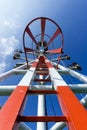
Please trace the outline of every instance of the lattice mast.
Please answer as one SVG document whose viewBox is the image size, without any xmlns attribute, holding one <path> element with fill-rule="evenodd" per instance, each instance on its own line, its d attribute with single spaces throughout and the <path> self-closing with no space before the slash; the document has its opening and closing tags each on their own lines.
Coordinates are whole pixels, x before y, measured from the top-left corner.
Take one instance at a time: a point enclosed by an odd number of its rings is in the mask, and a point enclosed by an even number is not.
<svg viewBox="0 0 87 130">
<path fill-rule="evenodd" d="M 78 69 L 81 70 L 81 68 L 78 64 L 74 62 L 70 67 L 65 67 L 60 64 L 60 61 L 70 59 L 70 57 L 66 55 L 63 54 L 64 40 L 62 31 L 58 24 L 51 19 L 43 17 L 38 17 L 30 22 L 26 27 L 23 34 L 23 45 L 24 51 L 18 50 L 16 50 L 16 51 L 13 58 L 23 60 L 27 61 L 20 64 L 16 64 L 15 68 L 7 72 L 0 75 L 0 80 L 3 80 L 9 76 L 16 74 L 24 74 L 23 78 L 20 81 L 16 86 L 12 85 L 6 86 L 0 86 L 0 94 L 3 95 L 9 95 L 9 97 L 5 104 L 2 107 L 0 113 L 0 130 L 31 130 L 24 122 L 37 122 L 37 130 L 46 130 L 48 129 L 47 124 L 47 122 L 57 122 L 49 129 L 52 130 L 60 130 L 64 128 L 67 124 L 69 130 L 86 130 L 87 128 L 87 113 L 85 108 L 83 108 L 87 106 L 87 96 L 85 96 L 80 102 L 74 94 L 75 93 L 86 93 L 87 91 L 87 77 L 75 71 L 74 69 Z M 63 114 L 63 116 L 49 116 L 47 115 L 46 106 L 46 100 L 45 95 L 47 94 L 56 94 L 62 110 Z M 25 102 L 27 101 L 27 96 L 31 95 L 30 94 L 34 95 L 35 94 L 39 95 L 38 96 L 38 109 L 37 116 L 30 116 L 28 115 L 26 116 L 22 114 L 24 109 Z M 67 74 L 72 76 L 82 81 L 84 83 L 82 84 L 67 84 L 67 82 L 63 79 L 62 74 Z M 23 54 L 25 54 L 25 58 L 21 58 L 20 53 L 23 57 Z M 40 29 L 38 29 L 39 27 L 40 25 Z"/>
</svg>

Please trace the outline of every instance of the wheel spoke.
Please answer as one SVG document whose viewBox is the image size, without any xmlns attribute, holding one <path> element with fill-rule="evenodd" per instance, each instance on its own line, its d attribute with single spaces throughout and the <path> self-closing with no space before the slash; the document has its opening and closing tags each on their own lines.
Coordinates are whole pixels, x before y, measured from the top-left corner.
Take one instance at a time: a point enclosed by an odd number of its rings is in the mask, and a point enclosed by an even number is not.
<svg viewBox="0 0 87 130">
<path fill-rule="evenodd" d="M 46 23 L 46 19 L 44 18 L 42 18 L 41 21 L 41 41 L 44 42 L 44 35 Z"/>
<path fill-rule="evenodd" d="M 60 35 L 61 31 L 60 29 L 57 29 L 49 41 L 47 45 L 47 46 L 51 45 L 49 44 L 53 42 L 53 41 L 58 35 L 59 33 Z"/>
<path fill-rule="evenodd" d="M 27 26 L 25 30 L 31 38 L 36 45 L 37 45 L 37 42 L 31 31 L 29 27 Z"/>
<path fill-rule="evenodd" d="M 62 48 L 57 48 L 59 49 L 49 50 L 47 51 L 48 55 L 49 53 L 56 54 L 57 53 L 58 54 L 62 53 Z"/>
<path fill-rule="evenodd" d="M 26 48 L 24 48 L 26 52 L 33 52 L 36 51 L 30 48 L 24 47 Z"/>
</svg>

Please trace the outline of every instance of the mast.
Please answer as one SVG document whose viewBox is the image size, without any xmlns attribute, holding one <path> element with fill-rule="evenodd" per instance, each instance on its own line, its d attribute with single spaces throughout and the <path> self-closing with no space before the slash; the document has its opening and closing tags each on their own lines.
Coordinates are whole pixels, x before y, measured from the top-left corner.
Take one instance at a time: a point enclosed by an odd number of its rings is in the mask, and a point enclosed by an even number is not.
<svg viewBox="0 0 87 130">
<path fill-rule="evenodd" d="M 29 22 L 27 26 L 25 28 L 23 35 L 23 46 L 24 50 L 16 50 L 14 55 L 13 57 L 14 61 L 15 59 L 24 61 L 16 64 L 15 68 L 11 70 L 0 75 L 0 81 L 4 80 L 9 77 L 13 75 L 23 75 L 23 76 L 17 85 L 1 85 L 0 88 L 0 95 L 6 96 L 8 95 L 9 97 L 5 104 L 1 106 L 0 115 L 0 130 L 29 130 L 33 129 L 33 128 L 29 126 L 24 122 L 36 122 L 37 124 L 35 129 L 40 130 L 60 130 L 66 127 L 66 125 L 69 130 L 86 130 L 87 128 L 87 114 L 86 110 L 87 104 L 87 95 L 85 95 L 82 99 L 78 100 L 80 99 L 74 94 L 80 93 L 85 94 L 87 93 L 87 76 L 83 75 L 76 70 L 81 70 L 81 69 L 80 65 L 75 62 L 69 66 L 66 67 L 61 64 L 61 61 L 65 60 L 69 60 L 71 58 L 67 55 L 64 55 L 63 50 L 64 52 L 64 39 L 62 31 L 60 27 L 56 22 L 49 18 L 43 17 L 38 17 Z M 62 111 L 61 115 L 49 115 L 50 108 L 46 106 L 48 105 L 47 99 L 47 95 L 55 95 L 57 98 L 60 105 L 60 107 Z M 37 115 L 24 115 L 23 111 L 24 113 L 25 108 L 28 98 L 31 94 L 32 96 L 37 95 L 37 98 L 38 96 L 37 105 L 34 109 L 36 110 L 37 108 Z M 74 77 L 82 82 L 82 83 L 77 84 L 79 83 L 70 84 L 64 79 L 63 75 L 67 76 L 68 75 Z M 54 122 L 54 125 L 50 126 L 49 128 L 48 123 L 49 122 Z M 56 109 L 56 107 L 52 106 L 53 109 Z"/>
</svg>

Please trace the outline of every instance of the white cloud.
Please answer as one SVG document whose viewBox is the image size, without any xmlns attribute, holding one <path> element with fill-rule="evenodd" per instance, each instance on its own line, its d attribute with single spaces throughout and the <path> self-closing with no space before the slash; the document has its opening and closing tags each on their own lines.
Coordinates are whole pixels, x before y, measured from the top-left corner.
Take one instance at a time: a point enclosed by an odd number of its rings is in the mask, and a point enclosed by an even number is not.
<svg viewBox="0 0 87 130">
<path fill-rule="evenodd" d="M 6 60 L 8 59 L 8 56 L 12 55 L 13 51 L 16 49 L 19 44 L 19 40 L 15 38 L 16 37 L 12 35 L 11 37 L 6 37 L 0 38 L 0 57 L 1 55 L 0 60 L 0 73 L 4 72 L 7 67 L 8 64 Z M 9 61 L 8 60 L 8 62 L 9 62 Z"/>
<path fill-rule="evenodd" d="M 17 19 L 15 15 L 15 18 L 11 18 L 5 19 L 0 21 L 0 31 L 1 29 L 3 33 L 4 30 L 4 34 L 6 32 L 14 33 L 18 32 L 16 31 L 19 30 L 21 28 L 21 24 L 19 22 L 18 17 Z"/>
<path fill-rule="evenodd" d="M 3 22 L 3 24 L 4 26 L 10 29 L 15 29 L 20 27 L 15 21 L 9 20 L 10 21 L 6 20 Z"/>
<path fill-rule="evenodd" d="M 1 62 L 3 63 L 0 63 L 0 74 L 4 72 L 6 67 L 6 63 L 5 62 Z"/>
<path fill-rule="evenodd" d="M 9 55 L 11 55 L 14 50 L 15 48 L 16 50 L 16 48 L 19 44 L 19 40 L 18 40 L 13 36 L 10 37 L 8 38 L 9 37 L 5 38 L 7 37 L 3 38 L 5 37 L 1 38 L 0 39 L 0 54 L 2 57 L 3 58 L 4 58 Z"/>
</svg>

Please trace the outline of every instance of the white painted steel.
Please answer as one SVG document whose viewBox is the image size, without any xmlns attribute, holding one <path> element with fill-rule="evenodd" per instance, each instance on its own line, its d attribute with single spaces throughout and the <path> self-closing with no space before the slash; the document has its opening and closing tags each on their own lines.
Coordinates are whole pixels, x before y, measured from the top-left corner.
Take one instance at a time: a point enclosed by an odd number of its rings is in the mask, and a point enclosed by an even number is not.
<svg viewBox="0 0 87 130">
<path fill-rule="evenodd" d="M 19 126 L 18 130 L 33 130 L 24 123 L 22 121 L 20 124 L 19 122 Z"/>
<path fill-rule="evenodd" d="M 1 81 L 13 74 L 13 72 L 19 69 L 22 69 L 26 67 L 26 64 L 25 64 L 23 65 L 22 65 L 18 67 L 4 73 L 0 75 L 0 81 Z"/>
<path fill-rule="evenodd" d="M 29 70 L 25 70 L 20 69 L 16 70 L 13 70 L 13 74 L 24 74 Z"/>
<path fill-rule="evenodd" d="M 85 76 L 73 70 L 71 70 L 60 65 L 58 65 L 58 66 L 61 71 L 65 71 L 71 75 L 84 82 L 87 83 L 87 76 Z M 58 122 L 49 129 L 51 130 L 59 130 L 63 129 L 66 125 L 66 123 L 64 122 Z M 84 107 L 87 107 L 87 95 L 82 99 L 80 100 L 82 101 L 80 101 Z M 71 90 L 73 87 L 76 92 L 77 88 L 76 87 L 72 85 L 67 85 L 71 87 Z M 79 90 L 82 90 L 80 88 L 83 87 L 79 85 L 78 84 L 79 88 Z M 86 89 L 86 85 L 81 84 L 83 85 L 84 89 Z M 53 74 L 54 76 L 54 73 Z"/>
<path fill-rule="evenodd" d="M 18 86 L 29 86 L 34 77 L 35 69 L 35 67 L 31 67 L 27 72 L 19 83 Z"/>
<path fill-rule="evenodd" d="M 71 70 L 60 65 L 58 66 L 60 70 L 58 73 L 55 68 L 49 68 L 49 74 L 53 83 L 54 87 L 55 90 L 57 86 L 69 86 L 73 91 L 77 93 L 82 92 L 80 93 L 85 92 L 87 92 L 87 84 L 73 84 L 75 85 L 70 84 L 66 84 L 66 83 L 63 79 L 59 73 L 65 72 L 63 73 L 69 74 L 84 82 L 85 83 L 87 83 L 87 76 L 81 74 L 73 70 Z M 32 67 L 28 70 L 20 70 L 18 69 L 22 69 L 26 67 L 26 63 L 25 65 L 21 65 L 21 66 L 11 70 L 7 72 L 0 75 L 0 80 L 2 80 L 7 77 L 13 74 L 22 74 L 26 73 L 22 79 L 19 83 L 18 85 L 21 86 L 21 85 L 24 86 L 29 86 L 34 77 L 35 73 L 35 67 Z M 45 116 L 46 112 L 45 111 L 45 96 L 43 95 L 38 95 L 38 116 Z M 0 86 L 0 94 L 7 95 L 11 93 L 16 87 L 17 86 Z M 51 130 L 59 130 L 63 129 L 66 125 L 66 123 L 64 122 L 58 122 L 49 129 Z M 38 85 L 31 86 L 32 89 L 52 89 L 52 86 L 50 85 L 46 85 L 46 86 L 42 84 Z M 46 123 L 44 122 L 38 122 L 37 125 L 37 130 L 46 130 Z M 80 100 L 80 101 L 84 107 L 87 107 L 87 94 L 85 97 Z M 31 130 L 31 128 L 27 127 L 24 123 L 22 124 L 21 124 L 19 128 L 21 128 L 18 130 Z"/>
<path fill-rule="evenodd" d="M 46 114 L 46 108 L 45 95 L 38 95 L 38 109 L 37 116 L 45 116 Z M 37 130 L 46 130 L 46 122 L 37 122 Z M 39 79 L 43 79 L 43 75 L 39 75 Z M 45 83 L 41 82 L 40 81 L 39 85 L 42 85 Z M 42 86 L 40 86 L 40 87 L 41 87 Z"/>
<path fill-rule="evenodd" d="M 51 80 L 53 83 L 54 89 L 56 90 L 58 86 L 67 86 L 66 82 L 65 82 L 61 76 L 56 70 L 55 68 L 49 68 L 49 74 L 51 78 Z"/>
<path fill-rule="evenodd" d="M 87 76 L 86 76 L 75 71 L 68 68 L 66 68 L 60 65 L 58 65 L 59 69 L 60 69 L 64 71 L 65 70 L 69 72 L 69 74 L 73 76 L 74 77 L 75 77 L 81 81 L 85 83 L 87 83 Z"/>
<path fill-rule="evenodd" d="M 87 108 L 87 95 L 86 93 L 85 97 L 83 97 L 80 101 L 82 105 L 86 108 Z"/>
<path fill-rule="evenodd" d="M 36 116 L 45 116 L 46 112 L 45 114 L 45 96 L 43 95 L 38 95 L 38 115 Z M 46 123 L 44 122 L 37 122 L 37 130 L 46 130 Z"/>
<path fill-rule="evenodd" d="M 54 124 L 49 130 L 61 130 L 66 127 L 66 123 L 64 122 L 58 122 Z"/>
<path fill-rule="evenodd" d="M 57 71 L 54 67 L 48 68 L 49 70 L 49 74 L 51 78 L 51 82 L 52 82 L 55 90 L 56 90 L 58 86 L 67 86 L 67 84 L 63 79 L 62 77 Z M 51 63 L 47 58 L 45 62 L 47 62 Z"/>
<path fill-rule="evenodd" d="M 23 69 L 28 65 L 26 63 L 22 65 L 11 70 L 1 74 L 0 77 L 0 81 L 1 81 L 8 77 L 12 75 L 16 72 L 21 69 Z M 33 60 L 28 63 L 30 64 L 35 61 L 33 61 Z M 37 60 L 36 59 L 36 61 L 37 61 Z"/>
<path fill-rule="evenodd" d="M 10 95 L 17 86 L 15 85 L 11 85 L 3 86 L 5 85 L 1 86 L 0 87 L 0 97 L 1 95 L 4 96 Z M 33 90 L 51 90 L 52 88 L 52 86 L 50 85 L 35 85 L 33 86 L 28 86 Z"/>
<path fill-rule="evenodd" d="M 11 85 L 7 86 L 0 86 L 0 96 L 5 96 L 6 94 L 6 96 L 11 94 L 13 91 L 17 86 L 14 86 Z"/>
<path fill-rule="evenodd" d="M 59 74 L 64 74 L 68 75 L 69 73 L 69 71 L 67 70 L 62 70 L 58 69 Z"/>
<path fill-rule="evenodd" d="M 35 85 L 31 86 L 32 90 L 51 90 L 52 89 L 52 85 Z"/>
<path fill-rule="evenodd" d="M 87 93 L 87 84 L 68 84 L 68 85 L 72 90 L 73 91 L 75 92 L 73 93 Z"/>
<path fill-rule="evenodd" d="M 74 85 L 70 84 L 67 84 L 72 90 L 73 91 L 76 93 L 87 93 L 87 84 L 72 84 Z M 10 95 L 17 86 L 12 85 L 8 85 L 6 86 L 0 86 L 0 96 L 3 95 L 1 96 Z M 52 85 L 30 85 L 29 87 L 33 90 L 52 90 L 53 89 Z"/>
</svg>

